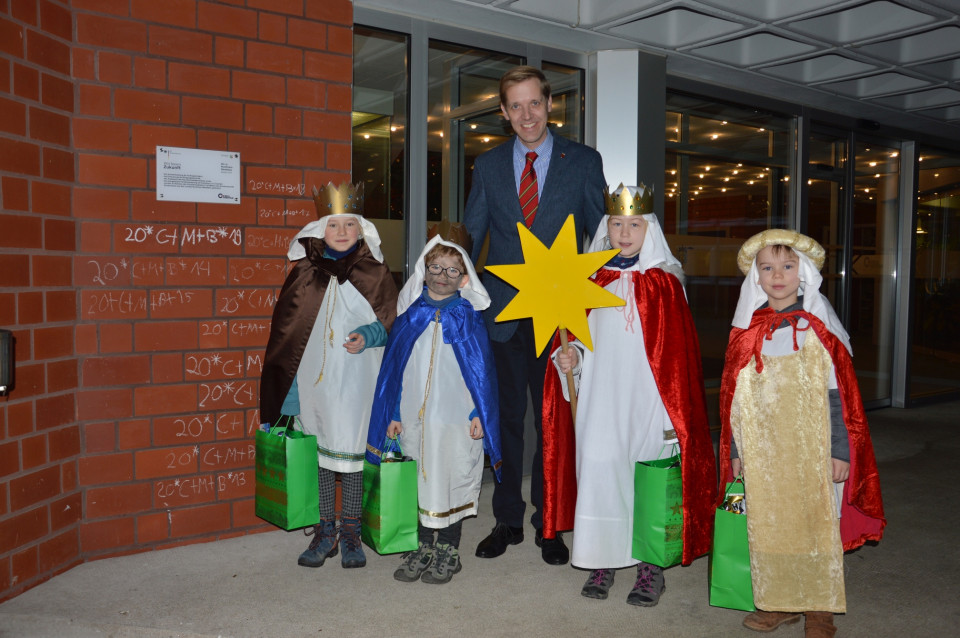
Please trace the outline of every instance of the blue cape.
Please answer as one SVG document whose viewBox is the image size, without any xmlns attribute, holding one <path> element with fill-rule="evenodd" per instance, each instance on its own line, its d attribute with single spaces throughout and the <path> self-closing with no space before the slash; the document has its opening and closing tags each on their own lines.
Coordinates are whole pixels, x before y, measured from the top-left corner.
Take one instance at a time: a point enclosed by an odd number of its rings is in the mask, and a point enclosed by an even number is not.
<svg viewBox="0 0 960 638">
<path fill-rule="evenodd" d="M 472 398 L 484 429 L 483 446 L 498 480 L 502 461 L 500 448 L 499 407 L 495 366 L 487 332 L 481 315 L 465 299 L 460 299 L 439 310 L 443 341 L 452 346 L 464 380 Z M 416 341 L 433 320 L 438 309 L 426 303 L 421 295 L 396 321 L 390 333 L 377 381 L 368 433 L 366 460 L 375 465 L 379 465 L 381 452 L 394 407 L 400 392 L 404 370 Z"/>
</svg>

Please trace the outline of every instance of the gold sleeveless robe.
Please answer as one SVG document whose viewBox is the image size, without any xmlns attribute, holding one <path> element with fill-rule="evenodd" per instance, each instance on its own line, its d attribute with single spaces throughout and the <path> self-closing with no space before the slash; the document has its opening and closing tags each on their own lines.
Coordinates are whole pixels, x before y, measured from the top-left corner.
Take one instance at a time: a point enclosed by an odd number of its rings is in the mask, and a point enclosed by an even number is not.
<svg viewBox="0 0 960 638">
<path fill-rule="evenodd" d="M 783 356 L 762 355 L 763 371 L 757 374 L 755 359 L 740 371 L 731 408 L 731 428 L 743 464 L 752 580 L 755 606 L 766 611 L 797 612 L 811 610 L 845 613 L 844 565 L 831 463 L 830 419 L 827 387 L 832 361 L 814 331 L 808 331 L 800 350 Z"/>
</svg>

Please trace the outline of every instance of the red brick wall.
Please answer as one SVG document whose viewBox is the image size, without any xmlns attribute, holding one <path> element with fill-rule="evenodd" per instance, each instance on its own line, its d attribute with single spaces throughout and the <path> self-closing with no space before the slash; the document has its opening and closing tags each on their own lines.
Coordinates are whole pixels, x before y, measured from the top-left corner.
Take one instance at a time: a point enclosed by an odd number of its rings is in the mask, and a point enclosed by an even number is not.
<svg viewBox="0 0 960 638">
<path fill-rule="evenodd" d="M 285 252 L 292 234 L 313 216 L 310 187 L 349 178 L 352 56 L 352 3 L 348 0 L 38 0 L 0 0 L 0 326 L 14 331 L 17 342 L 16 388 L 0 402 L 0 601 L 82 560 L 208 540 L 267 528 L 253 515 L 253 431 L 257 424 L 258 382 L 272 305 L 286 271 Z M 155 201 L 155 145 L 237 151 L 241 154 L 243 199 L 239 206 Z"/>
</svg>

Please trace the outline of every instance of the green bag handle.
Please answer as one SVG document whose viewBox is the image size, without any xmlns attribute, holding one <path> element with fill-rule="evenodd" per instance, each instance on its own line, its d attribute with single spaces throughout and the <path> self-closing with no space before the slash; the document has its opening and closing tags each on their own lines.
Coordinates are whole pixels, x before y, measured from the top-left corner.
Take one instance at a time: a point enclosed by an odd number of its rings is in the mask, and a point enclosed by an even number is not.
<svg viewBox="0 0 960 638">
<path fill-rule="evenodd" d="M 303 432 L 303 426 L 299 419 L 294 415 L 281 415 L 280 419 L 278 419 L 278 427 L 273 428 L 272 427 L 268 433 L 272 435 L 289 437 L 288 431 L 294 431 Z M 284 417 L 288 417 L 284 425 L 279 425 Z M 296 428 L 296 424 L 300 424 L 300 429 Z"/>
<path fill-rule="evenodd" d="M 679 443 L 673 443 L 672 446 L 671 452 L 669 457 L 664 457 L 663 454 L 668 444 L 663 445 L 660 452 L 657 457 L 657 461 L 664 458 L 669 458 L 673 456 L 678 456 L 680 453 Z M 670 466 L 675 468 L 675 465 Z"/>
<path fill-rule="evenodd" d="M 387 453 L 395 450 L 399 452 L 401 459 L 404 455 L 398 436 L 394 438 L 386 437 L 382 446 L 380 457 L 382 462 L 385 460 L 384 458 Z M 393 459 L 385 459 L 388 461 Z"/>
<path fill-rule="evenodd" d="M 743 484 L 743 476 L 741 472 L 740 474 L 733 478 L 735 479 L 726 485 L 725 496 L 728 496 L 732 487 L 737 483 Z"/>
</svg>

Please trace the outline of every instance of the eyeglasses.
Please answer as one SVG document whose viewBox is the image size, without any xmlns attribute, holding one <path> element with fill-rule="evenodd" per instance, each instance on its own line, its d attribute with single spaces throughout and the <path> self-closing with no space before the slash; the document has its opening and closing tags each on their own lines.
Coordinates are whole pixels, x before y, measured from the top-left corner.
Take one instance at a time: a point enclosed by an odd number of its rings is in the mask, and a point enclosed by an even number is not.
<svg viewBox="0 0 960 638">
<path fill-rule="evenodd" d="M 434 275 L 438 275 L 444 272 L 449 279 L 457 279 L 462 275 L 462 271 L 454 267 L 443 268 L 440 264 L 434 263 L 428 265 L 427 268 L 430 273 Z"/>
</svg>

